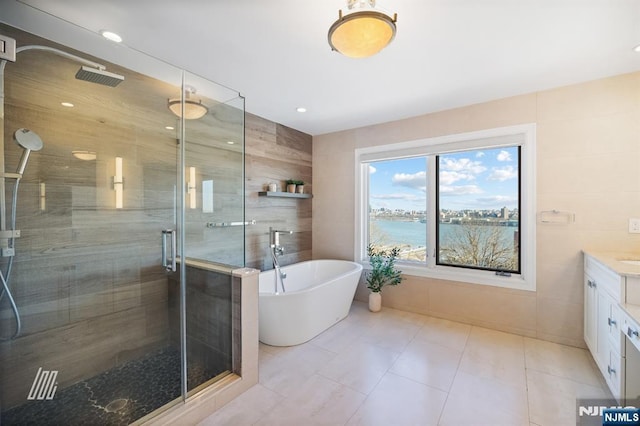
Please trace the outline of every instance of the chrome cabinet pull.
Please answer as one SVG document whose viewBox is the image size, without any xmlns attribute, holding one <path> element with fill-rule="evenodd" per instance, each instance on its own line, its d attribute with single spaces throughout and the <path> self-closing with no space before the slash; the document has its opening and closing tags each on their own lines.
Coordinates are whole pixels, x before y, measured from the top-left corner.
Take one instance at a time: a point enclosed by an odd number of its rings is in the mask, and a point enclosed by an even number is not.
<svg viewBox="0 0 640 426">
<path fill-rule="evenodd" d="M 626 333 L 629 338 L 633 338 L 634 336 L 638 337 L 639 336 L 639 332 L 636 330 L 634 330 L 630 327 L 628 327 L 627 333 Z"/>
<path fill-rule="evenodd" d="M 177 268 L 176 267 L 176 231 L 171 229 L 167 229 L 162 231 L 162 265 L 167 272 L 175 272 Z M 170 253 L 168 257 L 167 250 L 168 240 L 170 243 Z"/>
<path fill-rule="evenodd" d="M 617 325 L 617 321 L 613 319 L 609 318 L 608 319 L 608 325 L 610 326 L 614 325 L 613 326 Z"/>
<path fill-rule="evenodd" d="M 610 366 L 608 364 L 607 369 L 607 370 L 610 375 L 612 374 L 616 374 L 616 370 Z"/>
<path fill-rule="evenodd" d="M 588 286 L 588 287 L 592 288 L 596 288 L 597 286 L 595 281 L 593 280 L 588 280 L 587 284 Z"/>
</svg>

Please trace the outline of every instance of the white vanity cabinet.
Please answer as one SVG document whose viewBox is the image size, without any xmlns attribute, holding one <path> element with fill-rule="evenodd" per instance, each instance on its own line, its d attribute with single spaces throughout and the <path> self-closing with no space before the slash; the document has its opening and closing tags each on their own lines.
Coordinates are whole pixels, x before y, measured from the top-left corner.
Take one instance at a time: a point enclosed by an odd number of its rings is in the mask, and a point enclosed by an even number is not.
<svg viewBox="0 0 640 426">
<path fill-rule="evenodd" d="M 624 396 L 624 353 L 621 332 L 624 322 L 620 305 L 625 299 L 626 278 L 614 272 L 590 255 L 585 255 L 584 322 L 584 339 L 607 383 L 614 397 L 620 401 Z"/>
</svg>

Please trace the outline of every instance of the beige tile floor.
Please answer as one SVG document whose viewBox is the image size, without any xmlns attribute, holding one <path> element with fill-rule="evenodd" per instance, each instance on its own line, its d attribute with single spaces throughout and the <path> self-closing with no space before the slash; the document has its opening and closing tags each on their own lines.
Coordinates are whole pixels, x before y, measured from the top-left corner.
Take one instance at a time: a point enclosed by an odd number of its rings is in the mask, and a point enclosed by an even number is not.
<svg viewBox="0 0 640 426">
<path fill-rule="evenodd" d="M 589 353 L 585 350 L 421 315 L 385 308 L 379 313 L 371 314 L 363 303 L 355 302 L 347 318 L 307 343 L 293 347 L 260 346 L 260 383 L 201 422 L 201 426 L 226 425 L 461 425 L 509 425 L 544 426 L 575 425 L 575 398 L 611 398 Z"/>
</svg>

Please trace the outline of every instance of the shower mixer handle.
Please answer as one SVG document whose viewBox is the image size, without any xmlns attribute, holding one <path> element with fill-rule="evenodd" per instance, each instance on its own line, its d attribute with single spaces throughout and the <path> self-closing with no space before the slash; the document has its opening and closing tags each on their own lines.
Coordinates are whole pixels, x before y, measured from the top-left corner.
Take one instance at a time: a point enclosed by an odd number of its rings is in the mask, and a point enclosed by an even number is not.
<svg viewBox="0 0 640 426">
<path fill-rule="evenodd" d="M 4 231 L 0 231 L 0 257 L 13 257 L 15 254 L 15 249 L 12 247 L 10 247 L 9 241 L 13 239 L 18 238 L 22 235 L 20 230 L 6 230 Z"/>
</svg>

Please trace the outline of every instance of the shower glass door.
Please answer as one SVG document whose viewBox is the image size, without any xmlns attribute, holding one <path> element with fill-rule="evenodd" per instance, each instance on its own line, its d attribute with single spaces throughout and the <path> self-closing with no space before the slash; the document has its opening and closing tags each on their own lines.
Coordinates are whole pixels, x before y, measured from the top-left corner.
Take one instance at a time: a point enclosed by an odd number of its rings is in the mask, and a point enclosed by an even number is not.
<svg viewBox="0 0 640 426">
<path fill-rule="evenodd" d="M 108 71 L 124 78 L 115 88 L 76 78 L 81 63 L 69 56 L 43 49 L 26 49 L 4 67 L 4 115 L 2 121 L 5 171 L 15 171 L 25 150 L 12 140 L 17 129 L 31 129 L 43 142 L 42 150 L 32 152 L 20 181 L 16 206 L 16 227 L 21 233 L 15 240 L 13 257 L 0 257 L 0 268 L 6 276 L 10 261 L 12 270 L 7 282 L 18 313 L 13 310 L 6 290 L 0 299 L 0 424 L 128 424 L 170 404 L 182 403 L 190 390 L 195 391 L 233 368 L 230 322 L 226 320 L 231 310 L 230 280 L 216 263 L 244 266 L 244 227 L 229 227 L 224 235 L 207 226 L 209 222 L 243 221 L 243 103 L 236 93 L 118 45 L 123 57 L 137 54 L 140 71 L 118 66 L 0 23 L 0 34 L 14 38 L 19 46 L 42 45 L 105 65 Z M 168 108 L 171 99 L 186 100 L 185 81 L 198 88 L 198 95 L 208 112 L 199 120 L 183 120 Z M 163 230 L 176 232 L 175 273 L 162 266 Z M 13 181 L 5 179 L 6 216 L 11 214 Z M 181 267 L 191 258 L 203 261 L 206 267 Z M 20 333 L 13 337 L 20 317 Z"/>
<path fill-rule="evenodd" d="M 231 270 L 244 266 L 245 219 L 244 214 L 244 99 L 237 94 L 194 75 L 185 73 L 185 117 L 203 114 L 200 118 L 185 120 L 184 127 L 183 174 L 185 193 L 182 199 L 184 204 L 183 241 L 187 267 L 181 277 L 185 281 L 186 357 L 187 394 L 193 394 L 214 380 L 220 378 L 234 370 Z"/>
</svg>

